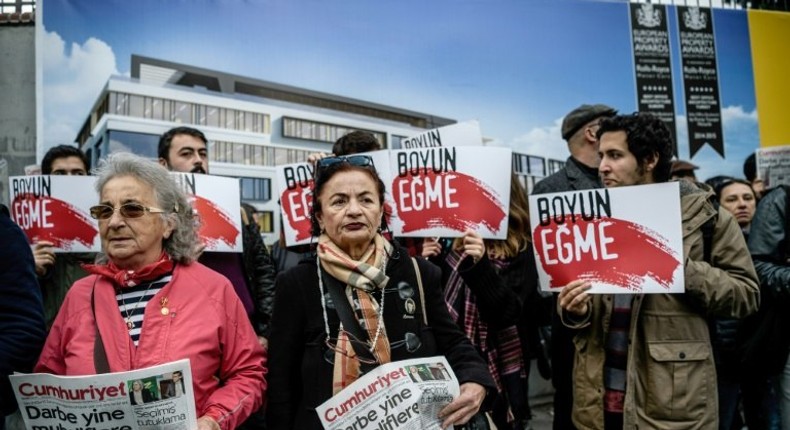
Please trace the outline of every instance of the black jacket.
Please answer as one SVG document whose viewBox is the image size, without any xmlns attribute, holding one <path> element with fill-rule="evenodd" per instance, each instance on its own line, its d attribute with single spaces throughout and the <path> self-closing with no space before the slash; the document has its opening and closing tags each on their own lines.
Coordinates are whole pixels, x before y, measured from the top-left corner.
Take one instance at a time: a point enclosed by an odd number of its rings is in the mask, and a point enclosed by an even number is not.
<svg viewBox="0 0 790 430">
<path fill-rule="evenodd" d="M 268 366 L 268 394 L 267 415 L 269 430 L 288 429 L 310 430 L 323 428 L 314 409 L 332 396 L 332 378 L 333 366 L 327 358 L 326 338 L 321 296 L 319 292 L 316 262 L 311 260 L 302 263 L 278 276 L 271 330 Z M 422 345 L 411 353 L 403 346 L 391 349 L 392 361 L 444 354 L 460 382 L 477 382 L 492 391 L 496 388 L 484 361 L 450 317 L 441 292 L 441 274 L 438 267 L 418 257 L 423 284 L 429 326 L 424 326 L 421 314 L 422 305 L 414 280 L 414 269 L 406 249 L 396 245 L 396 249 L 387 266 L 386 273 L 391 277 L 385 292 L 384 321 L 390 343 L 406 339 L 406 333 L 418 334 Z M 410 285 L 414 293 L 412 298 L 416 303 L 417 312 L 410 314 L 398 291 Z M 336 338 L 339 326 L 339 320 L 335 308 L 327 306 L 327 312 L 331 338 Z"/>
<path fill-rule="evenodd" d="M 242 228 L 244 274 L 254 305 L 254 313 L 251 321 L 256 334 L 260 336 L 268 337 L 269 323 L 271 318 L 274 299 L 274 291 L 275 269 L 270 255 L 260 235 L 257 224 L 251 223 Z"/>
<path fill-rule="evenodd" d="M 758 312 L 744 320 L 741 331 L 743 362 L 743 369 L 762 375 L 775 375 L 781 372 L 787 359 L 790 345 L 790 332 L 786 331 L 790 323 L 790 262 L 788 262 L 787 242 L 789 238 L 787 228 L 789 224 L 787 217 L 788 196 L 784 187 L 777 187 L 765 195 L 759 203 L 750 227 L 748 246 L 760 281 L 761 301 Z"/>
</svg>

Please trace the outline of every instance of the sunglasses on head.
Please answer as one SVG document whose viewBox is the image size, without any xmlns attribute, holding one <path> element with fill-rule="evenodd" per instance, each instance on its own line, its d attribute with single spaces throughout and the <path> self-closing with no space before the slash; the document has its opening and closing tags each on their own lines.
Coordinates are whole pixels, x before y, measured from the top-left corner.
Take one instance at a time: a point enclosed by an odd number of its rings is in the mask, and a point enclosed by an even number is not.
<svg viewBox="0 0 790 430">
<path fill-rule="evenodd" d="M 366 155 L 351 155 L 349 156 L 336 156 L 323 158 L 317 161 L 316 166 L 317 170 L 325 169 L 329 167 L 337 165 L 341 163 L 346 163 L 352 166 L 363 167 L 373 167 L 374 165 L 372 158 Z"/>
<path fill-rule="evenodd" d="M 138 218 L 143 216 L 147 213 L 165 213 L 165 211 L 161 209 L 152 207 L 147 207 L 138 203 L 126 203 L 116 208 L 108 205 L 101 204 L 91 207 L 90 212 L 91 217 L 98 220 L 105 220 L 111 218 L 117 210 L 123 218 Z"/>
</svg>

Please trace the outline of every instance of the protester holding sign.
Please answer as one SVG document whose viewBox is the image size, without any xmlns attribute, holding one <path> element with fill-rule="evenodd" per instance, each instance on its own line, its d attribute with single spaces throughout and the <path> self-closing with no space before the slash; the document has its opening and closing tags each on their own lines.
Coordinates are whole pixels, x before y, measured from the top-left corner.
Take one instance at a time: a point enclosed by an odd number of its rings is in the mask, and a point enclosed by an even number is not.
<svg viewBox="0 0 790 430">
<path fill-rule="evenodd" d="M 539 347 L 536 318 L 540 312 L 537 274 L 530 242 L 528 204 L 525 191 L 515 175 L 511 175 L 508 231 L 506 240 L 483 239 L 471 229 L 462 237 L 455 240 L 451 249 L 438 264 L 443 268 L 444 293 L 451 315 L 473 344 L 487 360 L 489 369 L 496 382 L 499 394 L 494 402 L 492 417 L 497 429 L 526 429 L 531 415 L 527 399 L 528 362 L 522 351 L 533 351 Z M 430 241 L 423 250 L 423 255 L 440 253 L 438 242 Z"/>
<path fill-rule="evenodd" d="M 465 423 L 479 410 L 488 389 L 493 389 L 494 385 L 483 361 L 470 343 L 449 316 L 440 291 L 440 274 L 437 268 L 426 261 L 410 259 L 405 249 L 386 240 L 380 233 L 385 226 L 383 209 L 385 186 L 378 176 L 369 156 L 354 155 L 346 157 L 328 157 L 317 161 L 312 209 L 313 234 L 317 237 L 317 258 L 313 261 L 305 261 L 278 277 L 270 342 L 270 394 L 267 413 L 269 429 L 320 429 L 321 425 L 315 408 L 347 387 L 365 373 L 381 364 L 411 358 L 445 355 L 461 385 L 460 395 L 439 413 L 444 425 Z"/>
<path fill-rule="evenodd" d="M 227 279 L 194 261 L 197 242 L 193 211 L 185 196 L 163 167 L 132 154 L 118 153 L 110 156 L 98 170 L 96 188 L 100 195 L 99 204 L 91 208 L 91 215 L 98 220 L 104 255 L 100 255 L 101 264 L 87 267 L 92 275 L 78 281 L 70 290 L 56 319 L 35 370 L 60 375 L 84 375 L 132 370 L 189 358 L 191 365 L 199 430 L 233 429 L 262 404 L 265 387 L 265 355 L 248 320 L 243 307 Z"/>
<path fill-rule="evenodd" d="M 244 223 L 241 230 L 243 245 L 241 253 L 225 252 L 202 252 L 198 258 L 200 263 L 228 278 L 245 307 L 262 346 L 266 347 L 269 321 L 271 317 L 275 271 L 271 258 L 257 228 L 251 223 Z M 209 174 L 208 140 L 200 130 L 183 126 L 171 129 L 161 136 L 158 145 L 159 163 L 174 172 L 205 174 Z"/>
<path fill-rule="evenodd" d="M 680 181 L 685 277 L 685 294 L 610 294 L 590 295 L 591 279 L 579 279 L 568 284 L 558 296 L 558 305 L 564 324 L 579 330 L 575 338 L 574 399 L 573 420 L 577 427 L 592 429 L 649 428 L 672 429 L 689 428 L 714 429 L 718 427 L 715 369 L 707 321 L 708 317 L 743 317 L 757 310 L 759 291 L 755 272 L 738 225 L 727 211 L 714 209 L 709 200 L 713 193 L 686 181 Z M 664 182 L 668 181 L 672 155 L 672 142 L 667 126 L 659 119 L 649 114 L 638 113 L 601 120 L 597 134 L 601 159 L 599 171 L 606 188 Z M 701 227 L 708 222 L 714 223 L 712 237 L 707 245 Z"/>
<path fill-rule="evenodd" d="M 42 292 L 47 327 L 51 326 L 58 312 L 68 290 L 73 283 L 88 274 L 79 266 L 84 263 L 92 263 L 95 258 L 95 253 L 60 253 L 56 256 L 53 241 L 39 240 L 34 243 L 32 247 L 36 264 L 36 271 Z M 72 175 L 83 176 L 88 174 L 88 161 L 86 155 L 75 146 L 65 145 L 59 145 L 49 149 L 42 160 L 41 173 L 45 175 Z"/>
</svg>

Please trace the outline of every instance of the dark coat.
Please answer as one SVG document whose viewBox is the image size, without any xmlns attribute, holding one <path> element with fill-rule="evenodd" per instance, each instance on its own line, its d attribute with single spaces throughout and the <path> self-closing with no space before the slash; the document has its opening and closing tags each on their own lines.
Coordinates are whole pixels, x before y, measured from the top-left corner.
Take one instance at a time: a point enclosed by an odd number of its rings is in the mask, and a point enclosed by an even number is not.
<svg viewBox="0 0 790 430">
<path fill-rule="evenodd" d="M 602 188 L 602 183 L 597 175 L 594 176 L 586 172 L 576 164 L 577 162 L 571 156 L 567 160 L 564 168 L 547 177 L 536 183 L 532 190 L 532 194 L 540 194 L 578 190 L 584 190 L 598 188 Z"/>
<path fill-rule="evenodd" d="M 325 331 L 321 297 L 319 292 L 316 262 L 312 260 L 303 262 L 278 277 L 270 341 L 268 402 L 267 415 L 269 430 L 288 429 L 321 429 L 320 421 L 314 409 L 332 396 L 332 364 L 326 360 Z M 460 383 L 476 382 L 492 390 L 496 388 L 484 361 L 450 317 L 442 296 L 441 273 L 437 267 L 421 258 L 417 259 L 422 277 L 429 326 L 424 326 L 421 314 L 422 304 L 414 282 L 413 266 L 405 248 L 397 247 L 387 266 L 386 273 L 390 276 L 383 316 L 390 343 L 405 339 L 407 332 L 419 334 L 422 344 L 415 352 L 408 352 L 404 346 L 391 349 L 392 361 L 441 355 L 447 358 Z M 400 298 L 398 286 L 405 282 L 413 286 L 417 312 L 412 315 L 406 311 L 405 300 Z M 339 320 L 334 308 L 328 307 L 327 311 L 331 338 L 338 336 Z"/>
<path fill-rule="evenodd" d="M 4 205 L 0 205 L 0 279 L 0 418 L 16 409 L 16 401 L 11 389 L 9 380 L 7 376 L 16 372 L 30 372 L 40 353 L 46 337 L 46 332 L 41 293 L 36 279 L 34 258 L 31 249 L 23 232 L 9 217 L 8 209 Z"/>
<path fill-rule="evenodd" d="M 790 315 L 787 311 L 790 306 L 790 264 L 787 259 L 788 223 L 787 216 L 788 198 L 785 187 L 777 187 L 765 195 L 760 201 L 750 227 L 748 245 L 761 285 L 761 300 L 759 312 L 743 322 L 742 332 L 744 369 L 757 376 L 772 376 L 780 373 L 785 366 L 788 356 L 790 344 L 790 333 L 786 330 L 790 322 Z"/>
<path fill-rule="evenodd" d="M 254 304 L 254 314 L 250 320 L 257 335 L 267 337 L 269 329 L 269 324 L 271 317 L 274 298 L 274 291 L 275 269 L 270 255 L 261 237 L 256 224 L 252 223 L 242 227 L 244 275 Z"/>
</svg>

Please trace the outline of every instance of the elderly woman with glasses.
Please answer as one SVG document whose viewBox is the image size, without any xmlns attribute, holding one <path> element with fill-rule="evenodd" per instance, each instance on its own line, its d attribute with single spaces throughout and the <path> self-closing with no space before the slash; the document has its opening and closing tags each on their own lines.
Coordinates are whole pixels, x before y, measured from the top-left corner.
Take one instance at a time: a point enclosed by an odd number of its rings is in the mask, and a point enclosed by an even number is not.
<svg viewBox="0 0 790 430">
<path fill-rule="evenodd" d="M 103 252 L 97 265 L 85 266 L 91 275 L 76 282 L 69 292 L 51 330 L 35 371 L 62 375 L 85 375 L 133 370 L 183 359 L 190 359 L 194 395 L 198 416 L 197 428 L 201 430 L 234 429 L 260 406 L 265 388 L 265 357 L 243 307 L 227 279 L 194 261 L 197 239 L 193 212 L 184 195 L 164 168 L 151 161 L 129 154 L 112 154 L 98 170 L 96 188 L 100 196 L 100 204 L 91 208 L 91 215 L 98 220 Z"/>
<path fill-rule="evenodd" d="M 484 361 L 450 317 L 441 293 L 441 273 L 437 267 L 422 259 L 412 260 L 404 249 L 383 238 L 385 186 L 377 174 L 370 157 L 363 155 L 323 158 L 316 163 L 312 213 L 313 235 L 317 237 L 316 259 L 304 261 L 278 277 L 270 341 L 270 393 L 267 408 L 269 430 L 286 429 L 322 429 L 315 408 L 380 364 L 406 359 L 445 355 L 461 385 L 461 394 L 438 413 L 443 426 L 466 423 L 479 409 L 488 391 L 495 387 Z"/>
</svg>

